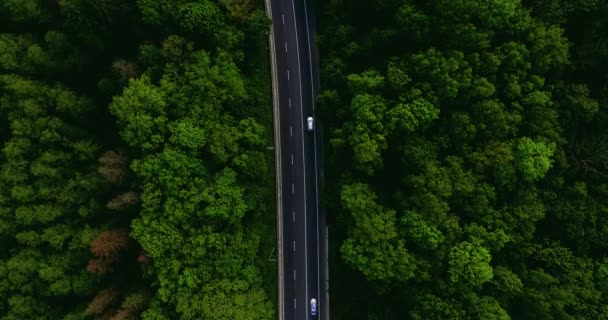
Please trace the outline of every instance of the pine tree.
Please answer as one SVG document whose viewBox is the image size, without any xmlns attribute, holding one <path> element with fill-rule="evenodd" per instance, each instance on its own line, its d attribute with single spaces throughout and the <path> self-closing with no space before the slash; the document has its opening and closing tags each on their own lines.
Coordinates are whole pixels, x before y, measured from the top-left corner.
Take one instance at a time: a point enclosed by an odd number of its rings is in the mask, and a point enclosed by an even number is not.
<svg viewBox="0 0 608 320">
<path fill-rule="evenodd" d="M 130 191 L 125 193 L 115 196 L 112 200 L 107 203 L 106 208 L 114 210 L 124 210 L 138 203 L 139 201 L 139 196 L 136 192 Z"/>
<path fill-rule="evenodd" d="M 107 273 L 112 270 L 112 266 L 116 259 L 110 258 L 91 258 L 88 263 L 87 266 L 86 270 L 91 273 L 96 273 L 94 274 L 102 275 Z"/>
<path fill-rule="evenodd" d="M 141 310 L 146 306 L 148 300 L 148 296 L 145 292 L 141 291 L 129 295 L 125 299 L 122 304 L 121 309 L 114 314 L 109 320 L 122 320 L 135 319 Z"/>
<path fill-rule="evenodd" d="M 125 156 L 120 152 L 109 150 L 104 153 L 98 160 L 101 165 L 98 170 L 99 173 L 110 182 L 120 184 L 125 180 L 127 169 L 128 162 Z"/>
<path fill-rule="evenodd" d="M 118 296 L 118 291 L 114 288 L 110 287 L 102 290 L 92 299 L 85 311 L 85 315 L 97 315 L 103 313 L 109 307 L 116 303 Z"/>
<path fill-rule="evenodd" d="M 90 249 L 93 254 L 98 258 L 109 259 L 116 257 L 122 250 L 126 248 L 130 241 L 129 234 L 128 230 L 118 229 L 120 230 L 110 230 L 102 232 L 91 244 Z"/>
<path fill-rule="evenodd" d="M 132 78 L 137 78 L 141 73 L 138 67 L 135 63 L 131 62 L 121 59 L 120 59 L 113 62 L 112 67 L 113 72 L 117 75 L 121 83 L 125 84 Z"/>
</svg>

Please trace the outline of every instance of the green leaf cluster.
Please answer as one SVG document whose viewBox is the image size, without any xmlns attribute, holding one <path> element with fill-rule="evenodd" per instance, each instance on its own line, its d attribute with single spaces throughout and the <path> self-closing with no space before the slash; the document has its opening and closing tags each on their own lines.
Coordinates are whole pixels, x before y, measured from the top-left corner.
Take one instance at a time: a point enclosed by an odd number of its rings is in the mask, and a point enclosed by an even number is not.
<svg viewBox="0 0 608 320">
<path fill-rule="evenodd" d="M 320 29 L 319 42 L 322 91 L 316 102 L 325 127 L 326 187 L 323 193 L 328 214 L 332 289 L 332 311 L 339 319 L 605 319 L 608 293 L 604 285 L 608 227 L 607 219 L 608 145 L 607 123 L 608 87 L 605 80 L 608 75 L 608 5 L 603 1 L 470 0 L 349 2 L 335 0 L 317 3 Z"/>
</svg>

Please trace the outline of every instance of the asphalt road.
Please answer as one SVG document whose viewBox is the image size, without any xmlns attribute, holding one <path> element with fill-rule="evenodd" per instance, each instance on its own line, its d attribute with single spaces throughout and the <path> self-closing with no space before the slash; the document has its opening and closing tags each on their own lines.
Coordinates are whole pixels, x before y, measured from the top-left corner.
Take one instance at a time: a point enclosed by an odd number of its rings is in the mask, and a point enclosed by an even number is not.
<svg viewBox="0 0 608 320">
<path fill-rule="evenodd" d="M 278 232 L 282 235 L 282 246 L 279 272 L 280 292 L 280 301 L 279 319 L 291 320 L 314 319 L 325 319 L 325 265 L 323 247 L 323 237 L 325 230 L 323 211 L 319 209 L 319 182 L 317 144 L 316 130 L 308 131 L 306 119 L 314 114 L 314 96 L 318 87 L 316 79 L 317 70 L 316 57 L 310 24 L 311 12 L 304 0 L 269 0 L 272 21 L 274 49 L 273 70 L 276 77 L 274 98 L 278 104 L 278 116 L 274 116 L 278 123 L 280 150 L 280 202 L 282 216 Z M 317 300 L 317 317 L 311 317 L 310 302 L 313 298 Z"/>
</svg>

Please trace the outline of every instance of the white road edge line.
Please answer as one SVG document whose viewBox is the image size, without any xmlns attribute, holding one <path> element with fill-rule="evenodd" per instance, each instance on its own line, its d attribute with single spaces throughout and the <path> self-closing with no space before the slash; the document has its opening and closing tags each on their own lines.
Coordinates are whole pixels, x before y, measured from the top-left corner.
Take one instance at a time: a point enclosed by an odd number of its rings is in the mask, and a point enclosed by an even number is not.
<svg viewBox="0 0 608 320">
<path fill-rule="evenodd" d="M 302 152 L 303 168 L 303 181 L 304 189 L 303 187 L 304 203 L 304 214 L 305 246 L 304 250 L 305 254 L 305 259 L 306 263 L 308 262 L 307 255 L 307 219 L 306 196 L 306 177 L 305 154 L 304 131 L 304 127 L 302 123 L 301 127 L 302 133 L 302 146 L 303 154 Z M 298 64 L 298 75 L 301 77 L 301 68 L 299 48 L 299 42 L 295 10 L 295 5 L 294 0 L 292 0 L 292 12 L 294 20 L 294 28 L 296 36 L 296 49 Z M 302 117 L 304 117 L 303 110 L 302 87 L 301 79 L 300 79 L 299 83 L 300 91 L 300 109 Z M 305 268 L 305 294 L 307 300 L 308 298 L 308 281 L 307 268 Z M 306 313 L 306 307 L 304 311 Z M 305 317 L 308 317 L 307 313 Z"/>
</svg>

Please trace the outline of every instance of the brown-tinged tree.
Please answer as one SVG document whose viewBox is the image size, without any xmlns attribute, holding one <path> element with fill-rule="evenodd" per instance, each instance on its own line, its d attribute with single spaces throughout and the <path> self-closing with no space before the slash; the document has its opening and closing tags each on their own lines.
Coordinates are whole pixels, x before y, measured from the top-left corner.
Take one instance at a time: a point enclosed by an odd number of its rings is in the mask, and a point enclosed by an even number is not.
<svg viewBox="0 0 608 320">
<path fill-rule="evenodd" d="M 121 153 L 113 150 L 109 150 L 104 153 L 98 160 L 100 164 L 98 171 L 102 176 L 112 183 L 122 183 L 125 179 L 127 174 L 127 170 L 128 162 L 126 157 Z"/>
<path fill-rule="evenodd" d="M 135 205 L 139 203 L 139 196 L 136 192 L 128 191 L 128 192 L 120 194 L 116 196 L 106 204 L 106 207 L 113 210 L 124 210 Z"/>
<path fill-rule="evenodd" d="M 120 229 L 115 230 L 110 230 L 100 233 L 98 237 L 91 243 L 90 249 L 93 254 L 98 258 L 108 259 L 116 257 L 122 251 L 127 247 L 130 241 L 129 234 L 129 230 Z"/>
<path fill-rule="evenodd" d="M 84 313 L 86 315 L 98 315 L 104 313 L 107 309 L 111 307 L 118 301 L 119 295 L 118 289 L 111 287 L 100 290 L 90 302 L 86 309 Z"/>
</svg>

